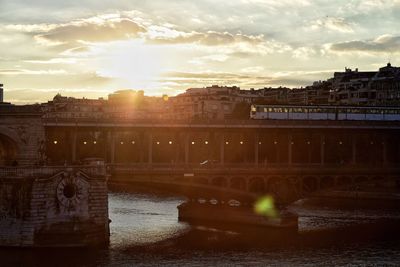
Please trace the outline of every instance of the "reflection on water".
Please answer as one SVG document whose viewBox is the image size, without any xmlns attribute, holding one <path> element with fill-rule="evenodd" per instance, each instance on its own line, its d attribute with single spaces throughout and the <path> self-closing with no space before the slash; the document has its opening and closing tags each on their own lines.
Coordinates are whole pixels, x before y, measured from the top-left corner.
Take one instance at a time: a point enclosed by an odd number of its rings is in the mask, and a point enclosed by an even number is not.
<svg viewBox="0 0 400 267">
<path fill-rule="evenodd" d="M 380 209 L 350 209 L 341 207 L 331 208 L 315 205 L 311 202 L 301 202 L 290 207 L 291 211 L 297 212 L 300 216 L 299 234 L 279 234 L 265 230 L 259 231 L 244 229 L 240 233 L 218 229 L 211 226 L 192 226 L 178 222 L 177 206 L 185 200 L 183 198 L 131 192 L 129 193 L 114 192 L 109 194 L 109 207 L 111 220 L 111 243 L 109 249 L 51 249 L 25 250 L 15 249 L 0 249 L 1 266 L 153 266 L 157 265 L 174 266 L 233 266 L 251 265 L 256 266 L 290 266 L 313 265 L 321 266 L 332 265 L 395 265 L 400 262 L 400 243 L 398 233 L 399 212 L 391 210 L 387 211 Z"/>
<path fill-rule="evenodd" d="M 167 197 L 159 198 L 154 195 L 150 195 L 126 193 L 111 193 L 109 196 L 109 207 L 110 217 L 112 221 L 111 228 L 111 241 L 110 246 L 112 249 L 120 247 L 124 247 L 132 245 L 140 245 L 153 243 L 177 236 L 187 230 L 188 226 L 183 223 L 177 223 L 178 216 L 177 207 L 185 199 Z"/>
</svg>

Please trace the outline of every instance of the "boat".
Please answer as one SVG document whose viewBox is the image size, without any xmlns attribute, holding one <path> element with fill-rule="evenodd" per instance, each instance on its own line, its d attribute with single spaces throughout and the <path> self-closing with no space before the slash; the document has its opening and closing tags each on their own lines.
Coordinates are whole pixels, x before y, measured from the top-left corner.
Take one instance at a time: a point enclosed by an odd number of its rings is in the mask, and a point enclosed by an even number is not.
<svg viewBox="0 0 400 267">
<path fill-rule="evenodd" d="M 203 223 L 223 225 L 230 225 L 263 228 L 288 229 L 297 231 L 298 227 L 298 215 L 287 211 L 285 209 L 278 211 L 273 216 L 269 216 L 258 214 L 254 211 L 253 207 L 224 204 L 212 204 L 208 202 L 202 203 L 191 201 L 180 204 L 178 207 L 179 220 L 184 222 L 193 223 Z"/>
</svg>

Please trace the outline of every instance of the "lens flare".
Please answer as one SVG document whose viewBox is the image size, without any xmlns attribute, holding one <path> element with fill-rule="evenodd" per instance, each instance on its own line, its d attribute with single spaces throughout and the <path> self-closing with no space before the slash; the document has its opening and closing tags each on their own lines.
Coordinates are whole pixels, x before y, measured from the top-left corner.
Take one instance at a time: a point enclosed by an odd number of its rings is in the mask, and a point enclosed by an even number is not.
<svg viewBox="0 0 400 267">
<path fill-rule="evenodd" d="M 275 208 L 274 200 L 272 196 L 264 196 L 257 200 L 254 205 L 254 209 L 255 213 L 268 217 L 276 217 L 279 215 L 278 214 Z"/>
</svg>

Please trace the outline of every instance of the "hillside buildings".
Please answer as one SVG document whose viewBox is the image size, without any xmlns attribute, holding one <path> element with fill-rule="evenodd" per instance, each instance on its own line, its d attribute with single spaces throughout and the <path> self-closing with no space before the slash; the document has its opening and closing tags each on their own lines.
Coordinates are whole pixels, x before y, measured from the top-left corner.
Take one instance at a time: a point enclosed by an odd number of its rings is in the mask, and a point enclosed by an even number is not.
<svg viewBox="0 0 400 267">
<path fill-rule="evenodd" d="M 176 96 L 150 97 L 145 95 L 143 91 L 125 90 L 119 90 L 109 95 L 107 99 L 80 99 L 56 95 L 52 101 L 40 105 L 48 118 L 56 118 L 82 119 L 87 118 L 106 119 L 153 120 L 215 120 L 248 119 L 250 104 L 315 105 L 341 105 L 400 106 L 400 68 L 391 66 L 390 62 L 377 71 L 362 71 L 345 68 L 345 72 L 335 72 L 332 78 L 325 81 L 316 81 L 312 85 L 302 88 L 292 89 L 284 87 L 243 90 L 236 86 L 221 86 L 215 85 L 202 88 L 189 88 L 183 93 Z M 0 86 L 0 97 L 2 92 L 2 86 Z"/>
</svg>

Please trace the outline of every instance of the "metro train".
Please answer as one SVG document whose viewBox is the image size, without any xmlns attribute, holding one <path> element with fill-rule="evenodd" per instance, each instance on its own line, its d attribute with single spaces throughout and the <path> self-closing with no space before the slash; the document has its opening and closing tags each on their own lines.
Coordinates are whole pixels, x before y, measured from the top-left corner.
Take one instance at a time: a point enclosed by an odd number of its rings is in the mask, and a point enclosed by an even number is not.
<svg viewBox="0 0 400 267">
<path fill-rule="evenodd" d="M 257 120 L 267 119 L 272 120 L 341 120 L 364 121 L 400 121 L 400 107 L 365 107 L 343 106 L 301 106 L 279 105 L 251 105 L 250 118 Z"/>
</svg>

